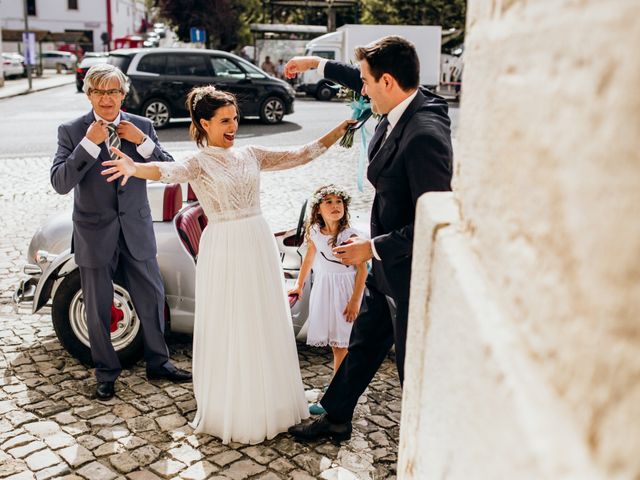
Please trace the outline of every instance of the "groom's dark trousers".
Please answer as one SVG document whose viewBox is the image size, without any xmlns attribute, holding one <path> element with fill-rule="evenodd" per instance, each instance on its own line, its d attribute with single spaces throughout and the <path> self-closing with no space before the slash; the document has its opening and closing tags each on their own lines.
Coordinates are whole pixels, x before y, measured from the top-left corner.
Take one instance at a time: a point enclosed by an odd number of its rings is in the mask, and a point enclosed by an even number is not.
<svg viewBox="0 0 640 480">
<path fill-rule="evenodd" d="M 118 270 L 130 295 L 142 328 L 147 370 L 154 370 L 170 366 L 168 349 L 164 339 L 164 289 L 156 257 L 157 249 L 146 189 L 146 181 L 132 177 L 123 188 L 118 180 L 110 184 L 102 174 L 102 162 L 110 158 L 105 142 L 100 145 L 100 153 L 97 160 L 80 144 L 95 117 L 92 112 L 58 128 L 58 147 L 51 169 L 51 183 L 58 193 L 74 192 L 72 251 L 80 272 L 92 356 L 98 382 L 113 382 L 121 371 L 121 365 L 111 342 L 110 329 L 114 273 Z M 121 119 L 131 122 L 152 140 L 156 147 L 150 157 L 144 158 L 139 154 L 134 144 L 122 139 L 121 150 L 136 162 L 173 161 L 172 157 L 161 147 L 151 122 L 144 118 L 121 112 Z"/>
<path fill-rule="evenodd" d="M 367 288 L 360 313 L 353 326 L 348 353 L 331 383 L 321 402 L 331 420 L 337 422 L 351 421 L 356 404 L 394 344 L 398 371 L 401 383 L 404 378 L 404 366 L 415 213 L 417 200 L 423 193 L 431 191 L 449 191 L 452 172 L 452 150 L 447 101 L 425 89 L 420 89 L 388 136 L 384 139 L 388 123 L 385 117 L 379 124 L 369 146 L 369 164 L 366 176 L 375 188 L 371 219 L 371 237 L 380 260 L 373 259 L 372 271 L 367 279 Z M 359 92 L 363 89 L 358 67 L 330 61 L 325 66 L 325 77 Z M 391 315 L 389 304 L 395 305 L 396 315 Z"/>
</svg>

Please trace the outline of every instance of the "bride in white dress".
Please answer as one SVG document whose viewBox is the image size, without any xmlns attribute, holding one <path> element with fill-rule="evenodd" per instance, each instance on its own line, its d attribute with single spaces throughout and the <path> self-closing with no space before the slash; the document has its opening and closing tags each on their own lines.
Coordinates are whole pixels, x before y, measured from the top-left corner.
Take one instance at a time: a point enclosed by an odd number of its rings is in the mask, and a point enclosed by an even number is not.
<svg viewBox="0 0 640 480">
<path fill-rule="evenodd" d="M 159 162 L 135 163 L 116 148 L 119 159 L 102 162 L 109 182 L 122 177 L 122 186 L 130 176 L 166 182 L 190 182 L 208 218 L 208 224 L 202 235 L 196 271 L 196 301 L 193 346 L 193 381 L 197 412 L 191 424 L 195 431 L 214 435 L 226 443 L 231 441 L 254 444 L 273 437 L 309 416 L 301 378 L 290 312 L 285 292 L 283 275 L 275 239 L 260 210 L 259 193 L 259 170 L 280 170 L 307 163 L 320 155 L 343 135 L 351 121 L 346 120 L 317 141 L 295 149 L 274 149 L 252 146 L 232 148 L 238 126 L 238 112 L 235 96 L 209 86 L 194 88 L 187 99 L 192 121 L 190 131 L 200 150 L 184 162 L 176 163 Z"/>
</svg>

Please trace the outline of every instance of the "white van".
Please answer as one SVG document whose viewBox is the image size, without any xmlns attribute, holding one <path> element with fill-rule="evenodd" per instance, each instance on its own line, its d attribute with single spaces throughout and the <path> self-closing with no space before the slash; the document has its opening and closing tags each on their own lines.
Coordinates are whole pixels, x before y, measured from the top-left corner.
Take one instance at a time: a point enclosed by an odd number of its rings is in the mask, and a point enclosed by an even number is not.
<svg viewBox="0 0 640 480">
<path fill-rule="evenodd" d="M 391 35 L 399 35 L 410 41 L 415 45 L 420 61 L 420 84 L 432 88 L 439 84 L 440 70 L 440 58 L 442 30 L 440 26 L 390 25 L 348 25 L 341 26 L 334 32 L 323 35 L 312 40 L 306 45 L 306 55 L 313 55 L 348 63 L 357 63 L 354 54 L 355 47 L 366 45 L 384 36 Z M 333 83 L 320 77 L 315 69 L 302 74 L 298 90 L 315 97 L 320 100 L 329 100 L 337 91 Z"/>
</svg>

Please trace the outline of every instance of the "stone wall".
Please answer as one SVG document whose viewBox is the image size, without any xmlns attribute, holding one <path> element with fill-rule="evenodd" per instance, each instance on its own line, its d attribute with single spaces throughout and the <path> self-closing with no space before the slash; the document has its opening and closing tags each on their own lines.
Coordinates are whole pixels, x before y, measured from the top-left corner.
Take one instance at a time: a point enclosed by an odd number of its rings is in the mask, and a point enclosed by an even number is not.
<svg viewBox="0 0 640 480">
<path fill-rule="evenodd" d="M 403 414 L 400 474 L 405 478 L 423 478 L 417 472 L 463 479 L 477 461 L 476 478 L 502 478 L 510 473 L 515 478 L 637 478 L 640 474 L 640 221 L 636 217 L 640 199 L 640 58 L 632 47 L 640 43 L 640 2 L 630 0 L 592 1 L 468 1 L 464 83 L 456 159 L 455 198 L 444 201 L 458 210 L 436 234 L 441 199 L 424 200 L 421 238 L 416 237 L 408 361 Z M 422 444 L 441 454 L 418 460 Z"/>
</svg>

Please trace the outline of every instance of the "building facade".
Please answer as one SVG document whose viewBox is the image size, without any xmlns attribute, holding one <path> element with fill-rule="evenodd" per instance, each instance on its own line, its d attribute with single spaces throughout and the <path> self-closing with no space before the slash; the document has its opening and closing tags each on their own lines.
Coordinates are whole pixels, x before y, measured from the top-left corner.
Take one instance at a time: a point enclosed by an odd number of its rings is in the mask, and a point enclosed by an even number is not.
<svg viewBox="0 0 640 480">
<path fill-rule="evenodd" d="M 54 33 L 65 32 L 81 32 L 93 43 L 84 49 L 96 51 L 106 50 L 107 46 L 103 40 L 106 34 L 111 41 L 112 48 L 114 38 L 131 35 L 137 32 L 145 15 L 144 0 L 26 0 L 28 16 L 29 29 L 50 31 Z M 24 0 L 0 0 L 0 27 L 7 30 L 24 30 Z M 4 45 L 5 51 L 17 50 L 11 45 Z"/>
</svg>

